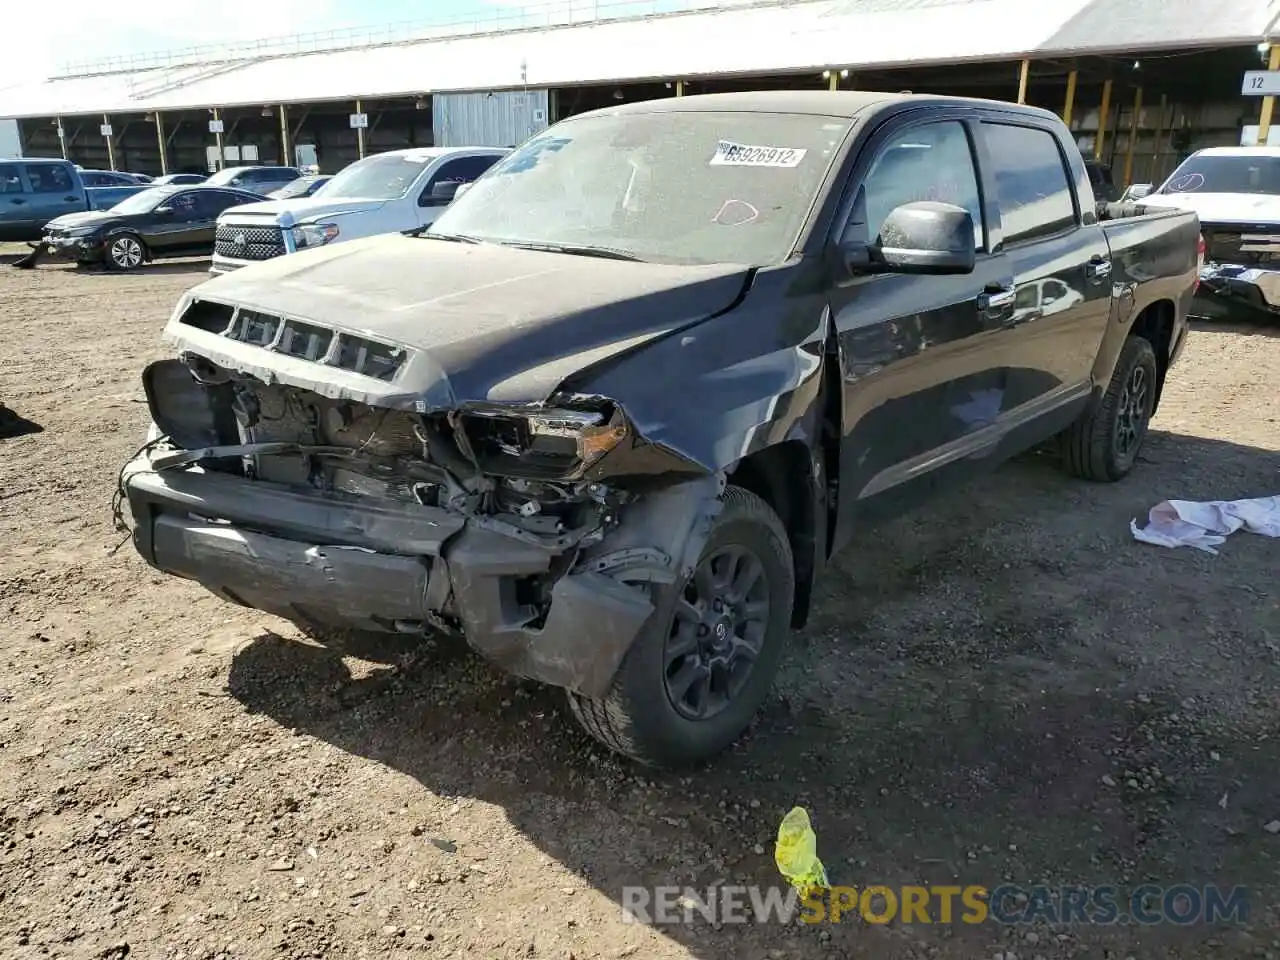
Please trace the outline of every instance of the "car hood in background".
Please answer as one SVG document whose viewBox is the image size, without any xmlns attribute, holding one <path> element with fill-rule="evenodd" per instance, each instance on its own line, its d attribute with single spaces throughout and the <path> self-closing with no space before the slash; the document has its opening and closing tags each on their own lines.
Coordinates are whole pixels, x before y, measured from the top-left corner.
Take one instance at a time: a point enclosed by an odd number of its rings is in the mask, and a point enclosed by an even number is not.
<svg viewBox="0 0 1280 960">
<path fill-rule="evenodd" d="M 48 222 L 45 227 L 46 231 L 53 230 L 79 230 L 106 226 L 123 219 L 119 216 L 108 211 L 99 210 L 97 211 L 79 212 L 63 215 Z"/>
<path fill-rule="evenodd" d="M 1145 206 L 1189 210 L 1196 213 L 1203 224 L 1250 224 L 1269 225 L 1280 223 L 1280 196 L 1258 194 L 1194 193 L 1152 194 L 1138 202 Z"/>
</svg>

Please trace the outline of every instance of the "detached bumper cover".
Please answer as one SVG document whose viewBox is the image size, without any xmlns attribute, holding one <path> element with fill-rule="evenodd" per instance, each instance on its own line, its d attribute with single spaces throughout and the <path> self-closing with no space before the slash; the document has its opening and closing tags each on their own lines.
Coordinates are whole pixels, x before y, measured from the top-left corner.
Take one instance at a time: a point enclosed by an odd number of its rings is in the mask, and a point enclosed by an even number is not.
<svg viewBox="0 0 1280 960">
<path fill-rule="evenodd" d="M 573 547 L 560 539 L 508 534 L 489 518 L 467 517 L 432 507 L 348 501 L 212 472 L 187 470 L 155 471 L 145 453 L 125 468 L 124 486 L 135 525 L 133 542 L 144 559 L 157 569 L 198 582 L 222 598 L 294 620 L 331 626 L 391 630 L 431 624 L 443 613 L 457 617 L 471 646 L 508 672 L 597 697 L 605 695 L 624 656 L 655 608 L 648 590 L 617 575 L 608 555 L 556 580 L 543 625 L 531 627 L 535 612 L 516 598 L 520 579 L 547 575 L 555 559 Z M 629 547 L 656 532 L 654 517 L 666 516 L 661 531 L 671 542 L 654 545 L 658 556 L 673 558 L 665 571 L 634 578 L 662 581 L 690 564 L 709 532 L 708 486 L 692 482 L 637 512 L 637 523 L 619 529 L 618 545 Z M 670 524 L 673 513 L 688 522 Z M 713 484 L 709 503 L 718 504 Z"/>
<path fill-rule="evenodd" d="M 1205 308 L 1213 315 L 1226 315 L 1233 312 L 1275 317 L 1280 316 L 1280 271 L 1247 266 L 1215 263 L 1206 265 L 1201 272 L 1200 283 L 1196 296 L 1197 304 Z"/>
<path fill-rule="evenodd" d="M 56 259 L 77 261 L 101 259 L 104 252 L 104 244 L 100 239 L 92 237 L 55 237 L 46 235 L 38 245 L 43 248 L 42 255 Z"/>
</svg>

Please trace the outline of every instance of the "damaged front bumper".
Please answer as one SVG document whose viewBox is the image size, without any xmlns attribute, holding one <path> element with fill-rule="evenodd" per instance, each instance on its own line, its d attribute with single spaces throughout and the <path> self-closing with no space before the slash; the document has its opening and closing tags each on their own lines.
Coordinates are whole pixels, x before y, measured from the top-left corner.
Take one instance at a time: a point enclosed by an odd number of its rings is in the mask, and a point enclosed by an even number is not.
<svg viewBox="0 0 1280 960">
<path fill-rule="evenodd" d="M 101 260 L 104 255 L 105 246 L 100 236 L 63 236 L 46 234 L 39 243 L 32 246 L 39 248 L 42 256 L 61 261 L 88 262 Z"/>
<path fill-rule="evenodd" d="M 1238 319 L 1242 318 L 1275 319 L 1280 316 L 1280 270 L 1241 265 L 1209 263 L 1202 270 L 1196 296 L 1195 313 L 1217 319 Z"/>
<path fill-rule="evenodd" d="M 719 505 L 719 479 L 704 477 L 658 490 L 626 506 L 626 515 L 601 541 L 590 545 L 570 534 L 533 534 L 495 516 L 461 514 L 445 508 L 408 503 L 351 499 L 188 466 L 167 470 L 153 448 L 140 453 L 122 472 L 122 489 L 134 519 L 134 544 L 147 562 L 158 569 L 197 582 L 224 599 L 310 625 L 418 633 L 446 625 L 458 628 L 472 647 L 508 672 L 596 697 L 606 694 L 628 649 L 655 610 L 651 584 L 667 582 L 691 569 Z M 538 584 L 549 585 L 549 602 L 534 608 L 527 600 Z"/>
</svg>

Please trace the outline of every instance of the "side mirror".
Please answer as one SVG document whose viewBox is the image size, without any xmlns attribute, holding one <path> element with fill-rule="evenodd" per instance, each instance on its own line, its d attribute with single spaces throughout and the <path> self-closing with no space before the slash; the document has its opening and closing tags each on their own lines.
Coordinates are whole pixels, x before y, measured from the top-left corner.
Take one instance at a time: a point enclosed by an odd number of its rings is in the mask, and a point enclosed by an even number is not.
<svg viewBox="0 0 1280 960">
<path fill-rule="evenodd" d="M 167 216 L 174 214 L 174 209 L 170 206 L 162 206 L 155 208 L 154 212 L 158 215 Z"/>
<path fill-rule="evenodd" d="M 918 274 L 970 274 L 976 266 L 975 231 L 972 216 L 964 209 L 954 205 L 935 201 L 918 201 L 904 204 L 891 211 L 882 223 L 879 236 L 867 250 L 871 262 L 891 272 Z"/>
<path fill-rule="evenodd" d="M 1135 184 L 1128 187 L 1121 198 L 1121 202 L 1130 202 L 1143 199 L 1151 195 L 1154 190 L 1154 185 L 1150 183 L 1143 183 L 1141 184 Z"/>
</svg>

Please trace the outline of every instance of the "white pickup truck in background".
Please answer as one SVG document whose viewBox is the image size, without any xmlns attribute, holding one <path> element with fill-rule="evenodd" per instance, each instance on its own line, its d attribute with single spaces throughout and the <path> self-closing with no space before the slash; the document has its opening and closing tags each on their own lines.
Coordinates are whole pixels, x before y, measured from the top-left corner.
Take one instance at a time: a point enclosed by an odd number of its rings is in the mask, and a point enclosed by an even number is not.
<svg viewBox="0 0 1280 960">
<path fill-rule="evenodd" d="M 315 197 L 247 204 L 225 212 L 217 221 L 214 254 L 210 273 L 220 274 L 258 262 L 331 243 L 394 232 L 402 232 L 429 225 L 452 200 L 460 185 L 473 182 L 510 151 L 502 148 L 466 147 L 462 148 L 421 148 L 387 152 L 367 157 L 344 168 Z"/>
</svg>

